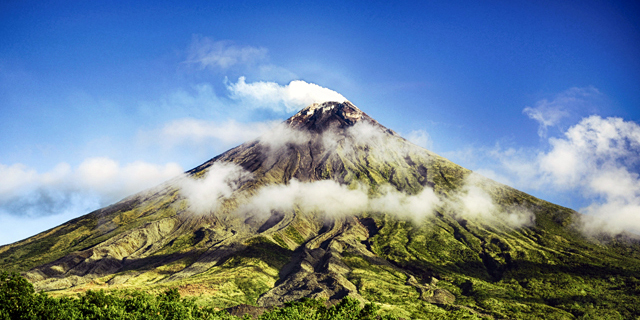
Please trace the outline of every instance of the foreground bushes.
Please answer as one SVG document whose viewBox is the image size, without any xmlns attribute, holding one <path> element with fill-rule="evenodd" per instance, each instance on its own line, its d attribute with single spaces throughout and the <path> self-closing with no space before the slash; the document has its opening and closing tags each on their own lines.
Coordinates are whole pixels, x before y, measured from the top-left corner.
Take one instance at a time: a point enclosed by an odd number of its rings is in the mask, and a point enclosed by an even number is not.
<svg viewBox="0 0 640 320">
<path fill-rule="evenodd" d="M 16 273 L 1 272 L 0 277 L 0 320 L 17 319 L 154 319 L 160 320 L 197 319 L 225 320 L 240 318 L 230 315 L 226 310 L 216 310 L 210 307 L 197 305 L 192 299 L 181 298 L 176 289 L 171 289 L 156 296 L 139 291 L 126 291 L 114 293 L 106 293 L 102 291 L 88 291 L 78 298 L 53 298 L 44 293 L 35 293 L 32 285 L 27 280 Z M 362 309 L 358 300 L 350 298 L 345 298 L 340 303 L 328 308 L 321 301 L 310 299 L 287 303 L 284 307 L 277 307 L 265 312 L 259 319 L 267 320 L 284 319 L 302 319 L 306 320 L 323 319 L 364 319 L 389 319 L 377 315 L 379 306 L 372 304 L 368 304 Z"/>
</svg>

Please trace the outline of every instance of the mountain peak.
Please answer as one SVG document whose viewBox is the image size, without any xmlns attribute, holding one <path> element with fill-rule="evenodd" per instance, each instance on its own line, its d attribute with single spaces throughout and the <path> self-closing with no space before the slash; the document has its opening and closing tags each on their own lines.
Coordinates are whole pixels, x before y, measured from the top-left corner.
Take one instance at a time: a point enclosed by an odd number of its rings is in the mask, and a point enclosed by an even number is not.
<svg viewBox="0 0 640 320">
<path fill-rule="evenodd" d="M 350 102 L 345 100 L 344 102 L 331 101 L 320 103 L 314 103 L 304 108 L 285 122 L 294 129 L 304 129 L 320 133 L 331 127 L 344 128 L 351 126 L 361 121 L 365 121 L 382 127 L 379 123 Z"/>
</svg>

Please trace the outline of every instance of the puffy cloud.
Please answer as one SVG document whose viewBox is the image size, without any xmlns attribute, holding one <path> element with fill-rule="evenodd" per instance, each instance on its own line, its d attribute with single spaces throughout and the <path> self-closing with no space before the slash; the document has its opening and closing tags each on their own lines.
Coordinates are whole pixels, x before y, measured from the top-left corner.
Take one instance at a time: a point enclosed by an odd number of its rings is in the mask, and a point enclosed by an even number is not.
<svg viewBox="0 0 640 320">
<path fill-rule="evenodd" d="M 327 88 L 300 80 L 291 81 L 289 84 L 282 86 L 274 82 L 260 81 L 251 83 L 247 83 L 245 77 L 240 77 L 236 83 L 229 83 L 227 87 L 232 98 L 236 99 L 253 108 L 258 108 L 269 109 L 276 112 L 285 112 L 287 113 L 297 111 L 313 103 L 320 103 L 328 101 L 335 101 L 342 102 L 348 100 L 340 94 Z"/>
<path fill-rule="evenodd" d="M 625 231 L 640 233 L 640 180 L 638 172 L 640 168 L 640 124 L 613 117 L 605 118 L 595 115 L 584 118 L 564 132 L 562 136 L 549 138 L 549 150 L 501 148 L 497 147 L 483 153 L 500 162 L 494 170 L 485 169 L 481 172 L 501 172 L 499 178 L 513 183 L 517 187 L 540 191 L 554 197 L 579 198 L 583 199 L 577 210 L 588 215 L 583 218 L 581 227 L 591 235 L 599 232 L 610 233 L 618 233 Z"/>
<path fill-rule="evenodd" d="M 578 109 L 583 109 L 591 104 L 593 100 L 601 95 L 597 88 L 591 87 L 580 88 L 574 87 L 559 94 L 551 101 L 546 99 L 538 101 L 534 107 L 526 107 L 523 111 L 529 118 L 536 120 L 539 124 L 538 134 L 541 138 L 547 136 L 548 127 L 557 126 L 563 118 L 569 117 L 571 112 Z"/>
<path fill-rule="evenodd" d="M 640 232 L 640 179 L 637 172 L 640 161 L 640 125 L 620 118 L 602 118 L 598 116 L 590 116 L 568 130 L 563 138 L 550 138 L 552 149 L 547 153 L 542 153 L 539 158 L 540 169 L 544 178 L 556 187 L 563 188 L 578 188 L 584 195 L 593 199 L 593 204 L 579 210 L 598 218 L 590 220 L 584 227 L 590 231 L 618 232 L 622 230 Z M 597 229 L 594 223 L 598 223 L 602 230 Z"/>
<path fill-rule="evenodd" d="M 626 121 L 620 118 L 608 118 L 604 119 L 599 116 L 592 116 L 585 118 L 566 132 L 563 138 L 550 138 L 551 149 L 549 152 L 540 154 L 540 169 L 553 183 L 559 186 L 574 187 L 584 185 L 585 179 L 591 180 L 605 173 L 606 174 L 619 174 L 620 170 L 628 172 L 627 168 L 637 165 L 640 161 L 640 126 L 634 122 Z M 593 189 L 596 185 L 589 184 Z"/>
<path fill-rule="evenodd" d="M 122 166 L 117 162 L 108 158 L 88 158 L 75 169 L 65 163 L 59 164 L 49 172 L 39 173 L 35 170 L 20 164 L 15 164 L 11 166 L 0 165 L 0 214 L 8 214 L 16 216 L 35 216 L 57 214 L 57 210 L 66 211 L 66 202 L 85 197 L 91 199 L 91 203 L 102 205 L 109 203 L 158 184 L 182 173 L 182 168 L 174 163 L 158 165 L 142 162 L 134 162 Z M 77 212 L 78 214 L 87 212 Z"/>
<path fill-rule="evenodd" d="M 243 64 L 251 64 L 266 59 L 268 52 L 266 48 L 247 46 L 238 46 L 229 41 L 215 41 L 207 37 L 194 36 L 187 52 L 188 57 L 185 63 L 192 64 L 196 64 L 203 69 L 205 68 L 220 69 L 224 70 L 236 65 Z"/>
<path fill-rule="evenodd" d="M 369 211 L 377 211 L 395 214 L 401 217 L 406 217 L 411 218 L 415 221 L 419 221 L 433 214 L 436 208 L 443 203 L 430 187 L 425 188 L 419 193 L 415 195 L 409 195 L 399 191 L 388 185 L 379 189 L 380 194 L 370 200 L 369 207 Z"/>
<path fill-rule="evenodd" d="M 0 164 L 0 197 L 5 198 L 10 198 L 22 192 L 22 190 L 31 185 L 38 180 L 38 175 L 36 171 L 22 164 L 16 164 L 9 166 Z"/>
<path fill-rule="evenodd" d="M 0 244 L 8 243 L 34 234 L 86 213 L 179 175 L 183 172 L 182 168 L 174 163 L 159 165 L 142 162 L 135 162 L 122 165 L 110 158 L 88 158 L 74 169 L 69 164 L 61 163 L 48 172 L 42 173 L 19 163 L 9 166 L 0 164 L 0 226 L 2 221 L 16 225 L 20 224 L 26 227 L 4 232 L 0 227 Z"/>
<path fill-rule="evenodd" d="M 71 177 L 69 183 L 77 187 L 82 190 L 88 190 L 99 195 L 103 199 L 108 202 L 116 201 L 126 196 L 130 195 L 161 183 L 182 173 L 183 169 L 177 163 L 170 163 L 163 165 L 159 165 L 138 161 L 121 166 L 118 162 L 112 159 L 103 157 L 88 158 L 80 164 L 77 169 Z"/>
<path fill-rule="evenodd" d="M 368 201 L 367 195 L 365 191 L 358 189 L 352 190 L 345 186 L 331 180 L 327 180 L 304 183 L 293 179 L 286 185 L 279 184 L 266 186 L 259 189 L 257 193 L 245 204 L 238 208 L 238 213 L 253 215 L 266 216 L 270 215 L 272 210 L 280 211 L 291 210 L 297 206 L 302 210 L 309 211 L 323 212 L 331 216 L 345 215 L 359 213 L 366 209 Z"/>
</svg>

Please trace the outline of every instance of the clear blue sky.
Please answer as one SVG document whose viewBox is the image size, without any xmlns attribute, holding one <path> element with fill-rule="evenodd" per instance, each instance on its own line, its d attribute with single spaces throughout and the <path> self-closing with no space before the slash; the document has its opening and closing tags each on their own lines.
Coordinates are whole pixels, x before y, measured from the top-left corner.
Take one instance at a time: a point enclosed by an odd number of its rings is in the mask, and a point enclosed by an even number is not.
<svg viewBox="0 0 640 320">
<path fill-rule="evenodd" d="M 635 1 L 444 1 L 424 2 L 330 1 L 316 4 L 288 1 L 137 1 L 133 4 L 117 1 L 8 1 L 0 3 L 0 202 L 0 244 L 16 241 L 95 209 L 201 163 L 267 128 L 272 121 L 288 118 L 298 106 L 285 100 L 266 100 L 260 86 L 285 90 L 291 81 L 300 80 L 337 91 L 382 124 L 464 166 L 545 199 L 595 215 L 616 210 L 640 217 L 640 130 L 640 4 Z M 623 193 L 606 177 L 629 182 Z M 254 91 L 243 95 L 233 90 L 241 84 Z M 580 164 L 559 166 L 559 162 Z"/>
</svg>

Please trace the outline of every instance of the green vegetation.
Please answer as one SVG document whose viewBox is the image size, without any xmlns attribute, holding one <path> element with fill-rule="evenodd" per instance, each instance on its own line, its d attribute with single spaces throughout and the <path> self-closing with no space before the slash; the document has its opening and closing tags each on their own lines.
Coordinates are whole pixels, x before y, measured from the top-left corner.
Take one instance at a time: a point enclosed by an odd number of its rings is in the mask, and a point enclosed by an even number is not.
<svg viewBox="0 0 640 320">
<path fill-rule="evenodd" d="M 194 319 L 229 320 L 242 318 L 231 315 L 227 311 L 196 303 L 194 299 L 182 298 L 177 289 L 173 288 L 157 295 L 153 295 L 140 291 L 122 291 L 107 293 L 103 291 L 88 291 L 77 298 L 53 298 L 44 293 L 35 293 L 32 285 L 17 273 L 2 272 L 0 276 L 0 319 L 109 319 L 151 319 L 166 320 L 170 319 L 183 320 Z M 345 320 L 394 319 L 388 316 L 378 317 L 379 306 L 375 304 L 367 304 L 362 308 L 358 300 L 346 297 L 334 306 L 328 307 L 321 300 L 305 299 L 288 303 L 281 307 L 275 307 L 270 310 L 266 310 L 257 318 L 263 320 L 274 320 L 278 319 L 305 320 L 326 319 Z M 242 319 L 250 319 L 250 315 L 246 314 Z"/>
<path fill-rule="evenodd" d="M 386 215 L 375 217 L 378 227 L 377 234 L 367 240 L 376 255 L 391 263 L 387 265 L 374 263 L 361 255 L 345 255 L 345 261 L 352 270 L 350 278 L 364 298 L 397 306 L 405 316 L 423 318 L 416 314 L 442 312 L 422 301 L 426 290 L 445 289 L 452 293 L 456 300 L 445 308 L 468 308 L 480 315 L 503 319 L 635 319 L 640 316 L 640 265 L 637 258 L 637 245 L 621 242 L 612 242 L 606 245 L 571 235 L 561 228 L 546 228 L 548 232 L 532 227 L 508 231 L 470 223 L 462 224 L 445 216 L 432 219 L 418 226 Z M 416 277 L 418 283 L 425 283 L 426 289 L 410 283 L 408 274 Z M 548 218 L 541 214 L 537 218 L 543 222 Z M 433 279 L 438 279 L 437 284 L 431 285 Z"/>
<path fill-rule="evenodd" d="M 232 319 L 223 309 L 240 305 L 263 310 L 262 319 L 368 319 L 375 315 L 390 318 L 425 319 L 640 319 L 640 244 L 637 240 L 620 238 L 590 239 L 576 230 L 578 213 L 486 179 L 477 184 L 495 204 L 497 216 L 481 218 L 464 214 L 454 201 L 463 192 L 471 172 L 434 154 L 410 144 L 394 134 L 359 142 L 343 132 L 334 147 L 323 146 L 324 137 L 316 133 L 307 144 L 293 144 L 271 150 L 257 142 L 246 143 L 225 153 L 189 172 L 201 178 L 215 161 L 236 163 L 252 173 L 253 179 L 242 184 L 231 197 L 221 201 L 217 210 L 205 215 L 191 213 L 188 201 L 171 183 L 131 197 L 19 242 L 0 247 L 0 270 L 21 272 L 41 293 L 36 293 L 30 283 L 16 275 L 3 274 L 0 319 L 45 318 L 95 319 L 102 318 L 161 319 L 183 318 Z M 390 186 L 409 195 L 419 195 L 424 188 L 431 188 L 442 201 L 434 212 L 416 218 L 375 210 L 344 216 L 300 208 L 271 211 L 271 216 L 234 211 L 258 193 L 260 186 L 289 183 L 293 178 L 303 182 L 331 179 L 354 189 L 366 184 L 370 196 L 377 196 Z M 502 218 L 512 210 L 529 212 L 530 220 L 510 224 Z M 324 297 L 336 306 L 329 307 L 317 300 L 300 300 L 272 307 L 302 297 Z M 373 302 L 362 307 L 361 302 Z"/>
</svg>

